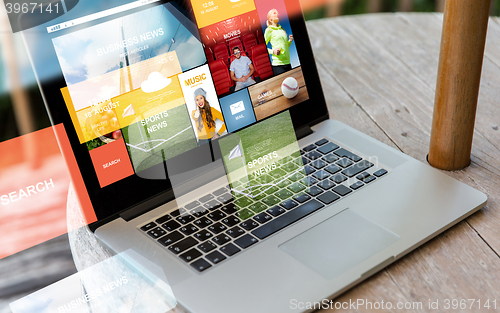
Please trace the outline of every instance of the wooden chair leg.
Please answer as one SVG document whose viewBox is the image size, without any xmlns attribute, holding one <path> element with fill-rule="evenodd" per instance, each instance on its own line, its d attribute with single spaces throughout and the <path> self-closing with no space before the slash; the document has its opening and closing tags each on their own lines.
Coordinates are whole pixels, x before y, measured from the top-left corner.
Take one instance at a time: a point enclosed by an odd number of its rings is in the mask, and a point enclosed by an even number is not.
<svg viewBox="0 0 500 313">
<path fill-rule="evenodd" d="M 491 0 L 446 0 L 445 10 L 434 109 L 432 125 L 430 148 L 428 158 L 429 163 L 434 167 L 445 170 L 458 170 L 469 165 L 479 89 Z"/>
</svg>

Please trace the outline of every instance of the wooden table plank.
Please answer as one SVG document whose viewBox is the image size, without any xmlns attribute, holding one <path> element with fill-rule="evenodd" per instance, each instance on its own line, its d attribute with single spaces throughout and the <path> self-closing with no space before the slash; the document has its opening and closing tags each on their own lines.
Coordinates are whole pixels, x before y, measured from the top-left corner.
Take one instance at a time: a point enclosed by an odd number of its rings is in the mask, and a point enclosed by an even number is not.
<svg viewBox="0 0 500 313">
<path fill-rule="evenodd" d="M 436 27 L 426 23 L 424 28 L 408 27 L 398 35 L 398 31 L 406 21 L 398 17 L 378 15 L 339 18 L 307 23 L 318 63 L 323 65 L 370 118 L 406 153 L 424 162 L 427 153 L 434 96 L 435 81 L 430 70 L 437 76 L 437 61 L 440 38 L 432 40 L 425 34 L 418 33 L 425 29 L 436 32 Z M 467 222 L 463 222 L 386 270 L 407 300 L 416 301 L 454 296 L 487 298 L 497 296 L 498 283 L 484 267 L 495 270 L 499 265 L 499 258 Z M 481 149 L 475 148 L 474 157 L 477 162 L 465 170 L 448 174 L 490 194 L 489 210 L 473 216 L 470 220 L 486 229 L 485 215 L 498 211 L 497 192 L 491 188 L 500 182 L 497 160 L 488 156 Z M 366 292 L 359 286 L 336 300 L 363 298 Z M 404 50 L 403 46 L 417 37 L 428 43 L 412 50 Z M 388 33 L 384 41 L 373 35 L 377 22 L 381 25 L 379 31 Z M 480 141 L 481 148 L 485 145 L 491 151 L 495 151 L 495 145 L 476 134 Z M 391 45 L 389 39 L 400 44 L 397 48 Z M 389 297 L 378 293 L 379 301 Z M 437 52 L 432 58 L 428 52 L 433 49 Z M 440 20 L 428 13 L 427 19 Z M 401 20 L 395 26 L 391 18 Z M 444 282 L 452 282 L 457 285 L 450 286 Z M 373 23 L 365 24 L 371 18 Z M 425 275 L 420 272 L 426 268 Z"/>
</svg>

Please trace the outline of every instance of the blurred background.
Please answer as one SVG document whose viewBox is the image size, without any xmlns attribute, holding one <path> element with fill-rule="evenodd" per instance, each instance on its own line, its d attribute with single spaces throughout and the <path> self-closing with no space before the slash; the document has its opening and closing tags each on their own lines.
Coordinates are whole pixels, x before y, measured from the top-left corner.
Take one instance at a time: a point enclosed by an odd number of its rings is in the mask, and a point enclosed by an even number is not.
<svg viewBox="0 0 500 313">
<path fill-rule="evenodd" d="M 35 76 L 31 68 L 28 56 L 25 51 L 21 36 L 17 33 L 13 35 L 10 31 L 4 5 L 0 9 L 0 138 L 0 142 L 50 126 L 50 122 L 46 113 L 42 98 L 37 86 Z M 300 0 L 306 20 L 310 20 L 345 15 L 390 12 L 443 12 L 445 0 Z M 498 16 L 500 12 L 500 0 L 492 0 L 490 15 Z"/>
</svg>

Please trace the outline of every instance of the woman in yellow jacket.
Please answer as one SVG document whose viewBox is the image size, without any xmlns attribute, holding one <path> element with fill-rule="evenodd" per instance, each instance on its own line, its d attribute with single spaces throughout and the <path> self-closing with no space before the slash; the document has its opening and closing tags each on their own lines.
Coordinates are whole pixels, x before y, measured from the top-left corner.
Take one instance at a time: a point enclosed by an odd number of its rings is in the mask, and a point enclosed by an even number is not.
<svg viewBox="0 0 500 313">
<path fill-rule="evenodd" d="M 194 93 L 194 98 L 196 106 L 196 110 L 193 110 L 191 115 L 196 125 L 196 129 L 198 137 L 198 145 L 201 145 L 219 137 L 225 132 L 226 128 L 222 113 L 216 109 L 210 106 L 210 104 L 206 98 L 206 91 L 202 88 L 197 88 Z M 223 122 L 222 126 L 217 133 L 215 127 L 215 120 L 218 119 Z"/>
</svg>

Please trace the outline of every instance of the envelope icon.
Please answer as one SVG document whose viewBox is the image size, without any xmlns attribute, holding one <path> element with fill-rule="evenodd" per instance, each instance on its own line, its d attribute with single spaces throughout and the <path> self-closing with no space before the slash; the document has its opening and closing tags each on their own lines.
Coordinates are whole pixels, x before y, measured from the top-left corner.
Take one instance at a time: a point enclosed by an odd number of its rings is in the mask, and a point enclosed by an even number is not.
<svg viewBox="0 0 500 313">
<path fill-rule="evenodd" d="M 230 108 L 232 115 L 234 115 L 243 111 L 245 111 L 245 109 L 243 101 L 240 101 L 235 103 L 231 105 L 230 104 Z"/>
</svg>

